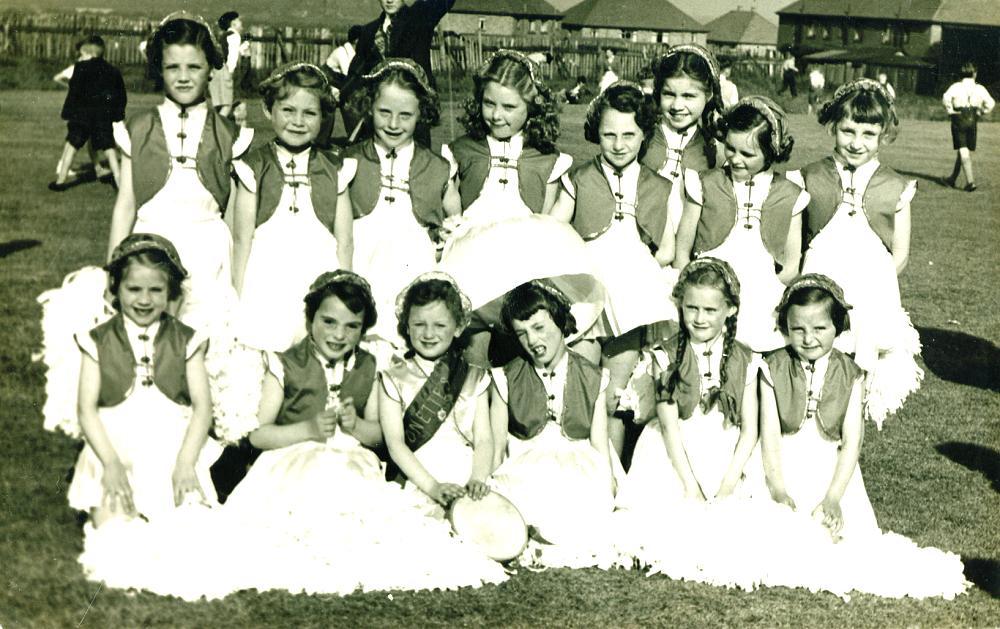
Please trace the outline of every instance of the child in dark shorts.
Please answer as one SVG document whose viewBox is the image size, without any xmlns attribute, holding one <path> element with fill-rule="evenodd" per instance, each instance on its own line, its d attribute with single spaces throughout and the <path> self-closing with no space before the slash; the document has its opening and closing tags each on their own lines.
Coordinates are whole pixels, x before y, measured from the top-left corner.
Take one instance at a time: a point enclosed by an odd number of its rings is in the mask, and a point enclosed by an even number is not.
<svg viewBox="0 0 1000 629">
<path fill-rule="evenodd" d="M 977 123 L 980 116 L 990 113 L 995 103 L 986 88 L 976 82 L 976 66 L 970 62 L 962 66 L 961 73 L 962 79 L 950 86 L 943 96 L 943 103 L 951 119 L 951 132 L 954 148 L 957 152 L 952 174 L 944 180 L 949 186 L 955 187 L 959 174 L 964 171 L 966 182 L 965 191 L 971 192 L 977 189 L 973 172 L 972 153 L 976 150 L 977 140 Z"/>
<path fill-rule="evenodd" d="M 68 188 L 67 177 L 76 152 L 89 141 L 95 156 L 100 152 L 107 158 L 111 172 L 105 181 L 118 183 L 119 169 L 111 123 L 124 119 L 127 98 L 122 77 L 120 71 L 103 59 L 105 44 L 101 37 L 94 35 L 85 39 L 80 45 L 80 59 L 74 66 L 69 83 L 69 89 L 62 111 L 62 118 L 67 121 L 67 136 L 55 182 L 49 183 L 49 190 L 62 191 Z"/>
</svg>

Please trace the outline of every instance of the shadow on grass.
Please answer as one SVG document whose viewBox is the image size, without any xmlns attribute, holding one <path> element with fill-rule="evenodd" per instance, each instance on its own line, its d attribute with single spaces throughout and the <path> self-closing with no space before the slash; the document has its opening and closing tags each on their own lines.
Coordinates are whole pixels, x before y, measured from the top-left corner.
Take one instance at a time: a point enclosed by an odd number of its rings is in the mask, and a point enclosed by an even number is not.
<svg viewBox="0 0 1000 629">
<path fill-rule="evenodd" d="M 920 339 L 923 346 L 922 356 L 926 365 L 936 375 L 945 380 L 996 392 L 1000 392 L 1000 348 L 989 341 L 960 332 L 933 328 L 918 328 Z"/>
<path fill-rule="evenodd" d="M 40 245 L 41 241 L 33 239 L 19 239 L 0 243 L 0 259 L 17 252 L 35 247 Z"/>
<path fill-rule="evenodd" d="M 970 470 L 982 473 L 991 484 L 994 491 L 1000 492 L 1000 453 L 991 448 L 977 444 L 954 442 L 946 442 L 936 445 L 935 449 L 950 460 L 963 466 Z"/>
<path fill-rule="evenodd" d="M 1000 598 L 1000 562 L 990 559 L 972 558 L 970 559 L 963 559 L 965 577 L 970 581 L 974 583 L 976 587 L 984 591 L 994 598 Z"/>
<path fill-rule="evenodd" d="M 916 179 L 933 183 L 946 188 L 951 188 L 944 175 L 934 175 L 918 172 L 896 169 L 898 173 L 906 177 L 912 177 Z"/>
</svg>

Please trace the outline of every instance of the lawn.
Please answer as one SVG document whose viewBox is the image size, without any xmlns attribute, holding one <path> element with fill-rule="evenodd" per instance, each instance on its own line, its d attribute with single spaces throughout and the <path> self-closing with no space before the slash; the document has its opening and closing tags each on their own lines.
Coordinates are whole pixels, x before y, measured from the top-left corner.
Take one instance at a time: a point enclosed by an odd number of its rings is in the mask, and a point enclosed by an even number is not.
<svg viewBox="0 0 1000 629">
<path fill-rule="evenodd" d="M 59 283 L 68 271 L 103 260 L 114 193 L 110 187 L 91 182 L 60 194 L 47 191 L 64 136 L 59 92 L 0 92 L 0 268 L 0 422 L 3 450 L 0 460 L 0 627 L 16 627 L 405 626 L 879 626 L 1000 626 L 1000 366 L 1000 293 L 995 285 L 1000 246 L 1000 124 L 981 125 L 976 167 L 980 191 L 970 194 L 942 187 L 954 157 L 946 123 L 904 121 L 899 140 L 884 151 L 884 161 L 919 181 L 909 268 L 901 278 L 902 298 L 922 336 L 927 377 L 922 388 L 881 432 L 868 425 L 861 461 L 868 490 L 882 527 L 962 555 L 974 587 L 955 601 L 888 600 L 859 594 L 846 602 L 832 595 L 778 588 L 749 593 L 621 571 L 577 570 L 523 571 L 501 586 L 452 592 L 372 593 L 342 597 L 246 592 L 217 602 L 190 604 L 169 598 L 107 590 L 84 579 L 75 558 L 81 549 L 81 526 L 66 502 L 66 473 L 76 454 L 70 439 L 42 431 L 44 369 L 30 358 L 40 343 L 38 293 Z M 826 155 L 831 143 L 822 128 L 803 115 L 792 115 L 796 144 L 792 168 Z M 563 149 L 582 159 L 595 152 L 582 138 L 583 107 L 570 107 L 563 116 Z M 138 95 L 132 107 L 149 106 L 155 98 Z M 447 121 L 434 138 L 447 141 L 451 131 Z M 258 125 L 263 120 L 255 104 L 252 119 Z"/>
</svg>

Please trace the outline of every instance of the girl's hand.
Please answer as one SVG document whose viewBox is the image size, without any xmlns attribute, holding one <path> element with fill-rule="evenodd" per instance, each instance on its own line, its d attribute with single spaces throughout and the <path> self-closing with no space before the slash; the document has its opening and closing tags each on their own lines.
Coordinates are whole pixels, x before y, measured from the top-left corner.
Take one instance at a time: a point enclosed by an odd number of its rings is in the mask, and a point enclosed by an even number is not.
<svg viewBox="0 0 1000 629">
<path fill-rule="evenodd" d="M 822 524 L 829 529 L 831 535 L 836 537 L 843 528 L 843 517 L 839 501 L 835 501 L 830 499 L 826 499 L 812 511 L 812 516 L 817 519 L 822 518 Z"/>
<path fill-rule="evenodd" d="M 733 487 L 722 485 L 714 497 L 715 500 L 722 500 L 731 496 L 733 492 Z"/>
<path fill-rule="evenodd" d="M 456 499 L 466 494 L 466 489 L 458 485 L 451 483 L 436 483 L 429 493 L 431 498 L 443 506 L 447 506 Z"/>
<path fill-rule="evenodd" d="M 334 435 L 338 424 L 340 420 L 341 410 L 330 408 L 316 415 L 311 421 L 315 440 L 321 441 Z"/>
<path fill-rule="evenodd" d="M 466 495 L 475 500 L 479 500 L 486 496 L 490 492 L 490 488 L 485 482 L 478 480 L 470 480 L 465 487 Z"/>
<path fill-rule="evenodd" d="M 200 497 L 202 503 L 207 505 L 207 499 L 196 476 L 193 465 L 185 463 L 178 462 L 172 474 L 172 481 L 173 485 L 175 506 L 180 506 L 188 493 L 197 493 Z"/>
<path fill-rule="evenodd" d="M 132 491 L 124 465 L 120 461 L 116 460 L 104 466 L 101 483 L 104 490 L 104 507 L 113 512 L 120 511 L 130 516 L 135 516 L 136 512 L 133 501 Z"/>
<path fill-rule="evenodd" d="M 341 399 L 341 407 L 339 417 L 339 424 L 342 430 L 352 435 L 359 419 L 351 397 Z"/>
<path fill-rule="evenodd" d="M 701 487 L 696 483 L 693 487 L 689 487 L 685 489 L 685 498 L 699 502 L 707 502 L 705 495 Z"/>
<path fill-rule="evenodd" d="M 773 495 L 772 497 L 774 501 L 787 507 L 796 512 L 797 507 L 794 501 L 788 494 L 784 492 L 780 492 Z"/>
</svg>

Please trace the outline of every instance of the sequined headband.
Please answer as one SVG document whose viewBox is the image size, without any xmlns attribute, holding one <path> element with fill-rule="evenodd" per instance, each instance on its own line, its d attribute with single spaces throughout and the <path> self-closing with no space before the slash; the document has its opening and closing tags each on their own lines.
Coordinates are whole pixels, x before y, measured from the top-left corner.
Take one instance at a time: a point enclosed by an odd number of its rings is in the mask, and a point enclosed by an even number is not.
<svg viewBox="0 0 1000 629">
<path fill-rule="evenodd" d="M 135 232 L 129 235 L 118 244 L 112 252 L 111 258 L 104 269 L 109 272 L 111 268 L 130 256 L 143 251 L 158 251 L 164 254 L 170 262 L 180 273 L 185 278 L 189 274 L 181 262 L 180 257 L 175 247 L 168 239 L 156 234 Z"/>
<path fill-rule="evenodd" d="M 330 91 L 330 85 L 329 81 L 323 70 L 314 64 L 306 62 L 294 62 L 280 67 L 276 69 L 264 80 L 259 85 L 259 89 L 264 89 L 273 85 L 284 79 L 287 75 L 300 70 L 308 70 L 312 73 L 318 76 L 321 80 L 323 91 Z"/>
<path fill-rule="evenodd" d="M 852 306 L 847 302 L 842 289 L 835 281 L 825 275 L 813 273 L 798 276 L 792 283 L 786 287 L 779 304 L 776 310 L 780 312 L 787 308 L 789 302 L 794 294 L 798 291 L 807 288 L 819 288 L 829 293 L 833 299 L 837 302 L 846 310 L 851 310 Z"/>
<path fill-rule="evenodd" d="M 222 48 L 217 38 L 214 29 L 199 15 L 183 10 L 170 13 L 159 22 L 158 30 L 164 27 L 167 23 L 178 20 L 187 20 L 198 24 L 204 27 L 208 34 L 215 51 L 221 55 Z"/>
<path fill-rule="evenodd" d="M 565 308 L 568 313 L 570 311 L 572 304 L 570 300 L 566 294 L 555 286 L 543 280 L 533 280 L 529 283 L 544 291 L 548 294 Z"/>
<path fill-rule="evenodd" d="M 438 271 L 430 271 L 422 274 L 416 278 L 397 296 L 395 306 L 395 311 L 397 319 L 402 319 L 404 303 L 407 295 L 416 285 L 435 280 L 442 281 L 448 284 L 455 290 L 459 297 L 462 309 L 462 320 L 458 322 L 460 326 L 467 325 L 472 308 L 470 300 L 451 276 L 445 273 Z"/>
<path fill-rule="evenodd" d="M 741 107 L 751 107 L 765 117 L 771 128 L 771 136 L 772 149 L 775 154 L 781 154 L 788 146 L 792 139 L 788 131 L 786 114 L 780 106 L 769 98 L 761 96 L 749 96 L 739 100 L 729 111 L 733 111 Z"/>
<path fill-rule="evenodd" d="M 597 107 L 603 102 L 602 98 L 606 92 L 614 88 L 623 87 L 637 91 L 641 98 L 645 96 L 642 86 L 635 82 L 627 80 L 618 80 L 608 86 L 594 98 L 590 102 L 586 111 L 585 120 L 589 120 L 594 114 Z"/>
<path fill-rule="evenodd" d="M 894 103 L 894 99 L 882 84 L 875 80 L 867 78 L 862 78 L 853 80 L 842 85 L 835 91 L 831 99 L 823 105 L 820 111 L 820 120 L 824 119 L 831 108 L 843 102 L 853 94 L 865 91 L 875 92 L 883 98 L 888 106 L 890 122 L 893 126 L 898 125 L 898 118 Z"/>
<path fill-rule="evenodd" d="M 683 292 L 687 282 L 692 274 L 702 269 L 711 269 L 717 272 L 727 286 L 735 302 L 734 305 L 739 306 L 740 296 L 740 282 L 734 270 L 726 261 L 711 257 L 702 257 L 692 261 L 682 270 L 672 293 L 673 299 L 679 303 L 683 297 Z"/>
<path fill-rule="evenodd" d="M 364 80 L 370 82 L 374 82 L 378 80 L 387 73 L 393 70 L 403 70 L 410 74 L 427 94 L 436 96 L 436 91 L 431 85 L 423 68 L 411 60 L 403 58 L 388 58 L 379 63 L 370 73 L 363 76 Z"/>
<path fill-rule="evenodd" d="M 366 306 L 373 314 L 372 325 L 377 319 L 377 310 L 372 293 L 370 285 L 363 277 L 351 271 L 345 270 L 337 270 L 335 271 L 325 272 L 318 276 L 311 285 L 303 301 L 307 301 L 312 297 L 333 284 L 349 284 L 358 287 L 362 291 Z"/>
<path fill-rule="evenodd" d="M 528 70 L 529 76 L 532 82 L 537 86 L 542 84 L 536 72 L 535 63 L 526 55 L 519 51 L 508 49 L 499 49 L 492 54 L 480 68 L 477 74 L 481 76 L 485 75 L 489 67 L 498 59 L 504 58 L 512 60 L 525 66 Z"/>
<path fill-rule="evenodd" d="M 697 44 L 680 44 L 671 47 L 668 51 L 655 62 L 654 68 L 658 66 L 665 60 L 675 55 L 682 53 L 690 53 L 703 59 L 709 67 L 712 82 L 713 91 L 717 96 L 719 91 L 718 87 L 720 70 L 718 61 L 714 55 L 707 49 Z"/>
</svg>

